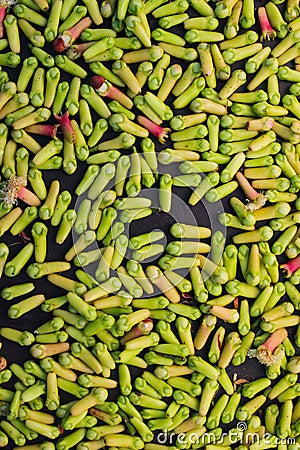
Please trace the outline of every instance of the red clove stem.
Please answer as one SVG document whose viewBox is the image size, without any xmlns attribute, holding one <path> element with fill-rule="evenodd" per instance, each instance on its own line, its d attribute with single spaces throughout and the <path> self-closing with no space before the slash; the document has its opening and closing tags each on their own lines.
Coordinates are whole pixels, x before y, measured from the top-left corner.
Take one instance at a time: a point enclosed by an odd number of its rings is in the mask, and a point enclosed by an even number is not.
<svg viewBox="0 0 300 450">
<path fill-rule="evenodd" d="M 19 199 L 23 201 L 27 204 L 31 206 L 39 206 L 41 203 L 40 199 L 32 192 L 25 187 L 28 180 L 24 176 L 20 177 L 13 175 L 5 184 L 3 188 L 0 191 L 0 201 L 7 205 L 12 205 L 17 204 L 18 200 Z"/>
<path fill-rule="evenodd" d="M 288 336 L 287 330 L 285 328 L 281 328 L 272 333 L 261 346 L 258 347 L 256 356 L 259 361 L 260 362 L 265 365 L 269 365 L 276 362 L 276 356 L 273 355 L 274 350 L 285 340 Z"/>
<path fill-rule="evenodd" d="M 96 75 L 91 77 L 90 82 L 91 86 L 98 92 L 100 96 L 104 96 L 117 101 L 126 108 L 130 109 L 134 106 L 130 98 L 126 96 L 126 95 L 104 78 Z"/>
<path fill-rule="evenodd" d="M 75 135 L 71 122 L 69 118 L 69 111 L 67 111 L 61 116 L 54 114 L 55 119 L 58 121 L 64 136 L 67 140 L 68 142 L 73 143 L 75 142 Z"/>
<path fill-rule="evenodd" d="M 104 77 L 95 75 L 90 78 L 90 84 L 95 90 L 99 90 L 102 86 L 106 80 L 105 79 Z"/>
<path fill-rule="evenodd" d="M 147 118 L 142 116 L 137 116 L 137 120 L 139 124 L 145 128 L 158 139 L 161 144 L 165 143 L 165 139 L 168 138 L 169 132 L 172 131 L 168 128 L 164 128 L 159 125 L 156 124 Z"/>
<path fill-rule="evenodd" d="M 40 199 L 33 193 L 30 191 L 25 187 L 21 186 L 18 193 L 18 198 L 27 204 L 33 206 L 39 206 L 41 203 Z"/>
<path fill-rule="evenodd" d="M 153 322 L 151 318 L 149 318 L 144 320 L 140 323 L 135 326 L 120 339 L 121 344 L 123 345 L 128 341 L 137 338 L 141 336 L 147 335 L 152 331 L 153 327 Z"/>
<path fill-rule="evenodd" d="M 120 90 L 115 87 L 101 76 L 94 76 L 90 78 L 90 83 L 93 88 L 103 96 L 107 96 L 109 98 L 114 100 L 118 100 L 120 96 L 124 95 Z"/>
<path fill-rule="evenodd" d="M 37 124 L 35 124 L 25 128 L 25 131 L 30 133 L 47 136 L 54 138 L 56 138 L 57 131 L 58 125 Z"/>
<path fill-rule="evenodd" d="M 69 48 L 76 39 L 78 39 L 81 33 L 92 24 L 92 21 L 90 17 L 86 17 L 81 20 L 75 25 L 69 29 L 64 31 L 63 34 L 59 35 L 53 42 L 53 48 L 55 52 L 60 53 Z"/>
<path fill-rule="evenodd" d="M 244 175 L 243 174 L 243 173 L 238 171 L 236 174 L 236 179 L 238 182 L 241 189 L 242 189 L 250 203 L 247 204 L 247 209 L 254 211 L 263 207 L 267 200 L 267 197 L 262 194 L 258 193 L 251 185 Z"/>
<path fill-rule="evenodd" d="M 300 268 L 300 255 L 298 255 L 298 256 L 281 265 L 280 267 L 283 269 L 284 269 L 284 273 L 286 277 L 290 277 L 296 270 Z"/>
<path fill-rule="evenodd" d="M 266 340 L 262 346 L 268 351 L 271 353 L 285 340 L 288 336 L 287 330 L 284 328 L 280 328 L 272 333 Z"/>
<path fill-rule="evenodd" d="M 270 40 L 274 40 L 276 36 L 276 32 L 272 27 L 269 20 L 265 7 L 259 7 L 258 10 L 258 17 L 261 29 L 261 41 L 266 40 L 266 38 L 269 42 Z"/>
<path fill-rule="evenodd" d="M 0 6 L 0 38 L 3 38 L 4 30 L 4 21 L 6 14 L 7 9 L 7 5 L 2 5 L 4 6 Z"/>
</svg>

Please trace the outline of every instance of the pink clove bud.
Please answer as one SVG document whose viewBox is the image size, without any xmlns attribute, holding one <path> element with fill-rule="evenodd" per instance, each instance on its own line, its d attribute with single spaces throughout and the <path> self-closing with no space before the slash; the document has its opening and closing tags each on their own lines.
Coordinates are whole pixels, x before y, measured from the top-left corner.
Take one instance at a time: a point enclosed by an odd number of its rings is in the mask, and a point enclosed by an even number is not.
<svg viewBox="0 0 300 450">
<path fill-rule="evenodd" d="M 256 354 L 256 356 L 260 363 L 267 366 L 273 364 L 276 360 L 276 355 L 273 355 L 274 350 L 285 340 L 288 336 L 287 330 L 285 328 L 281 328 L 272 333 L 266 340 L 263 344 L 258 347 Z"/>
<path fill-rule="evenodd" d="M 4 21 L 7 11 L 8 8 L 16 4 L 16 1 L 14 0 L 1 0 L 0 3 L 0 38 L 3 38 L 4 30 Z"/>
<path fill-rule="evenodd" d="M 109 82 L 107 80 L 100 76 L 92 76 L 90 80 L 91 85 L 100 95 L 109 97 L 110 99 L 117 100 L 119 99 L 120 95 L 124 95 L 120 90 L 115 87 Z"/>
<path fill-rule="evenodd" d="M 147 335 L 152 331 L 153 327 L 153 322 L 151 318 L 147 318 L 135 326 L 120 339 L 121 344 L 124 345 L 126 342 L 139 337 L 142 336 Z"/>
<path fill-rule="evenodd" d="M 76 39 L 78 39 L 81 33 L 92 24 L 92 21 L 90 17 L 85 17 L 72 27 L 70 29 L 66 30 L 53 41 L 52 45 L 55 52 L 60 53 L 69 48 Z"/>
<path fill-rule="evenodd" d="M 169 137 L 168 136 L 171 130 L 168 128 L 161 127 L 161 126 L 156 124 L 147 118 L 142 116 L 137 116 L 137 120 L 139 124 L 145 128 L 153 135 L 158 139 L 160 143 L 164 144 L 165 143 L 165 139 Z"/>
<path fill-rule="evenodd" d="M 95 44 L 95 42 L 93 41 L 91 42 L 87 42 L 74 45 L 73 45 L 67 49 L 66 54 L 69 59 L 74 60 L 75 60 L 81 57 L 85 50 L 86 50 L 91 46 Z"/>
<path fill-rule="evenodd" d="M 28 179 L 24 176 L 20 177 L 13 175 L 4 185 L 0 191 L 0 201 L 7 205 L 12 205 L 17 204 L 18 200 L 19 199 L 23 201 L 27 204 L 31 206 L 39 206 L 41 203 L 40 199 L 32 192 L 25 187 Z"/>
<path fill-rule="evenodd" d="M 71 46 L 72 42 L 70 36 L 66 34 L 59 36 L 53 41 L 53 49 L 56 53 L 60 53 L 64 51 L 66 49 Z"/>
<path fill-rule="evenodd" d="M 55 119 L 58 121 L 62 131 L 64 138 L 66 138 L 68 142 L 73 143 L 75 142 L 75 135 L 71 122 L 69 118 L 69 111 L 67 111 L 61 116 L 54 114 Z"/>
<path fill-rule="evenodd" d="M 7 6 L 0 6 L 0 38 L 3 38 L 4 30 L 4 21 L 6 14 Z"/>
<path fill-rule="evenodd" d="M 247 209 L 251 210 L 249 211 L 254 211 L 259 209 L 263 207 L 267 201 L 267 197 L 262 194 L 257 192 L 251 185 L 244 175 L 243 174 L 243 173 L 238 171 L 236 174 L 236 180 L 237 180 L 240 187 L 242 189 L 246 196 L 249 201 L 247 205 Z"/>
<path fill-rule="evenodd" d="M 113 100 L 116 100 L 126 108 L 130 109 L 134 106 L 132 100 L 117 88 L 110 83 L 109 81 L 102 77 L 97 75 L 91 77 L 90 82 L 91 86 L 98 92 L 100 96 L 107 97 Z"/>
<path fill-rule="evenodd" d="M 90 84 L 94 89 L 98 91 L 106 80 L 105 79 L 104 77 L 99 76 L 95 75 L 90 78 Z"/>
<path fill-rule="evenodd" d="M 284 264 L 280 265 L 280 268 L 282 268 L 286 277 L 290 277 L 296 270 L 300 268 L 300 255 L 298 255 L 298 256 L 290 260 Z"/>
<path fill-rule="evenodd" d="M 40 135 L 48 136 L 54 138 L 56 138 L 57 131 L 58 125 L 38 124 L 33 124 L 33 125 L 26 127 L 25 130 L 27 132 Z"/>
<path fill-rule="evenodd" d="M 271 41 L 269 40 L 274 40 L 276 36 L 276 32 L 272 27 L 270 23 L 269 19 L 267 15 L 266 8 L 264 7 L 259 7 L 258 10 L 258 17 L 260 25 L 261 31 L 261 36 L 260 41 L 266 40 Z"/>
</svg>

